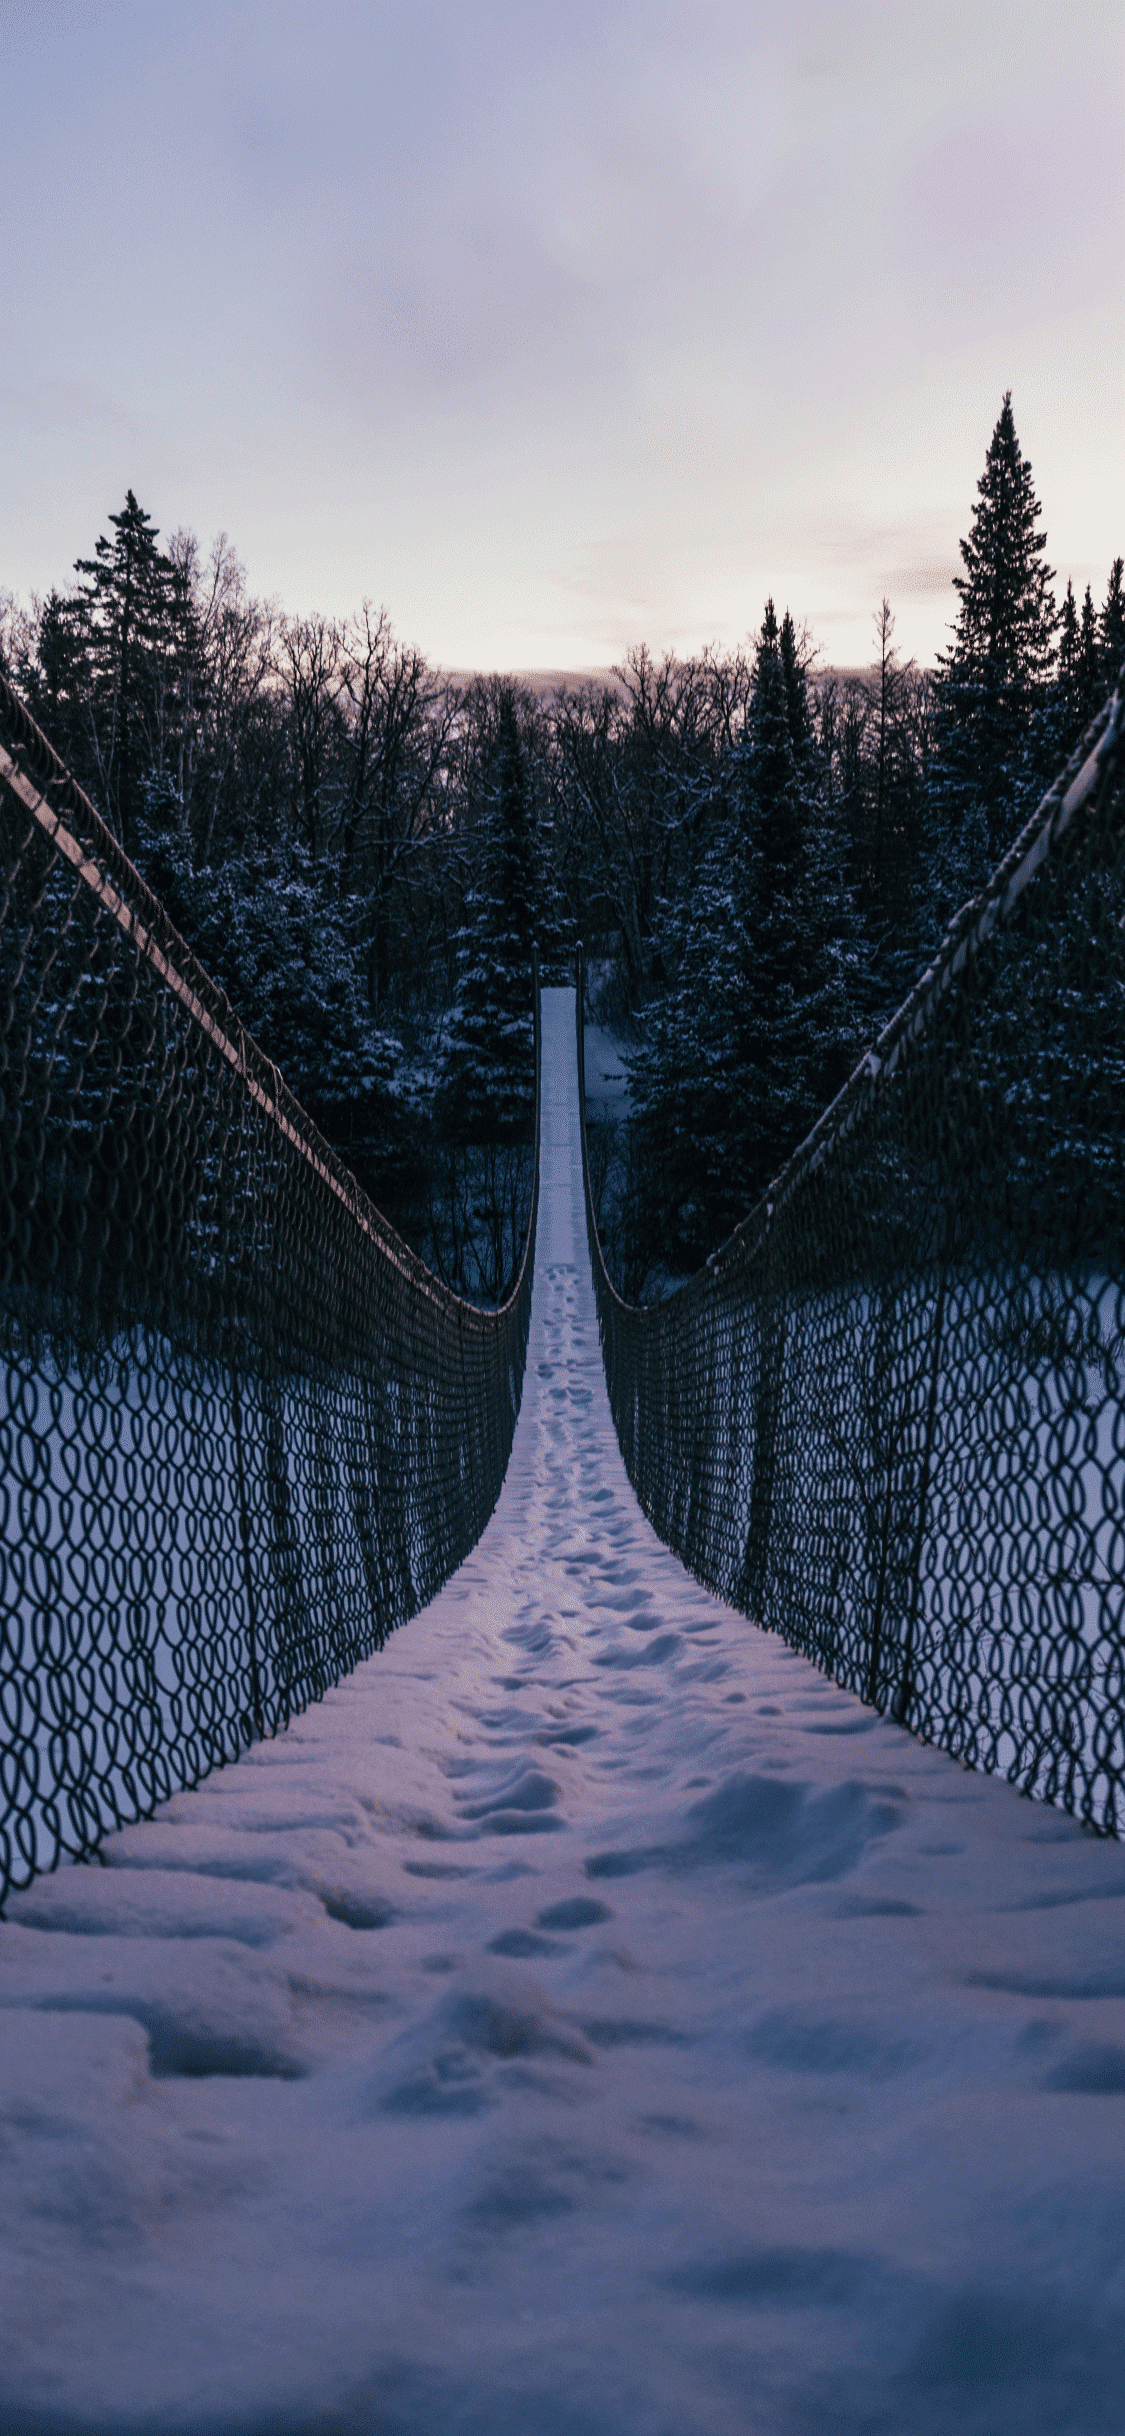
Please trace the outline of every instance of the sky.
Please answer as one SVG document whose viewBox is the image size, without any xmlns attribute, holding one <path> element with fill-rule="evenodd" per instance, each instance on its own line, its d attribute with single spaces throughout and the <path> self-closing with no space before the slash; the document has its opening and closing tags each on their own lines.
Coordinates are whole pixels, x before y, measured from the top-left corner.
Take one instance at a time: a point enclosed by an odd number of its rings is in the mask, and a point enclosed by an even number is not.
<svg viewBox="0 0 1125 2436">
<path fill-rule="evenodd" d="M 867 663 L 879 599 L 890 598 L 900 651 L 929 661 L 948 637 L 958 552 L 1005 389 L 1042 499 L 1050 565 L 1102 599 L 1111 558 L 1125 547 L 1125 228 L 1122 116 L 1125 14 L 1107 0 L 590 0 L 0 0 L 5 226 L 0 282 L 0 584 L 23 596 L 64 584 L 130 486 L 161 529 L 230 534 L 253 589 L 291 611 L 343 614 L 368 596 L 436 663 L 457 668 L 602 668 L 642 640 L 655 650 L 731 646 L 757 630 L 767 593 L 790 607 L 834 665 Z"/>
</svg>

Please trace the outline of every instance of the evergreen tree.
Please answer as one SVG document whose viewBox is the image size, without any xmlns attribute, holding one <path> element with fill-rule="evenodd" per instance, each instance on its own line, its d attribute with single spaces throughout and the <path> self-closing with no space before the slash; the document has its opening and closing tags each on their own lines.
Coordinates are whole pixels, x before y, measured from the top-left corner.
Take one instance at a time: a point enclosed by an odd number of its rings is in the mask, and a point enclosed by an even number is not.
<svg viewBox="0 0 1125 2436">
<path fill-rule="evenodd" d="M 803 769 L 807 768 L 814 746 L 814 729 L 811 705 L 809 701 L 807 673 L 810 653 L 808 644 L 799 638 L 790 612 L 787 607 L 777 638 L 779 654 L 784 682 L 787 714 L 791 744 L 796 764 Z M 776 620 L 771 600 L 766 614 Z"/>
<path fill-rule="evenodd" d="M 485 794 L 474 842 L 478 873 L 468 892 L 459 944 L 455 999 L 447 1030 L 435 1115 L 447 1139 L 472 1142 L 515 1140 L 527 1130 L 534 1091 L 531 950 L 536 939 L 542 891 L 528 768 L 513 689 L 501 688 L 489 746 Z"/>
<path fill-rule="evenodd" d="M 723 765 L 709 843 L 688 902 L 669 911 L 664 956 L 675 977 L 653 1014 L 650 1041 L 634 1063 L 635 1159 L 650 1213 L 653 1264 L 686 1271 L 698 1265 L 759 1198 L 845 1076 L 855 1047 L 851 985 L 855 923 L 843 870 L 843 835 L 827 822 L 814 790 L 813 728 L 793 625 L 787 614 L 780 629 L 771 599 L 758 640 L 750 705 L 738 749 Z"/>
<path fill-rule="evenodd" d="M 93 753 L 90 720 L 90 673 L 86 634 L 81 602 L 52 590 L 39 611 L 34 649 L 19 672 L 30 710 L 79 783 L 91 791 L 97 788 L 97 762 Z"/>
<path fill-rule="evenodd" d="M 1125 656 L 1125 562 L 1120 555 L 1112 563 L 1107 590 L 1107 596 L 1100 615 L 1101 671 L 1104 690 L 1114 687 L 1120 678 Z"/>
<path fill-rule="evenodd" d="M 729 797 L 716 819 L 690 897 L 667 911 L 661 953 L 675 976 L 651 1010 L 646 1046 L 632 1061 L 634 1220 L 628 1234 L 638 1294 L 652 1273 L 685 1274 L 696 1268 L 745 1212 L 753 1196 L 752 1176 L 745 1173 L 744 1147 L 755 1126 L 759 1066 L 746 1050 L 747 1013 L 755 989 L 746 902 L 754 894 L 754 848 Z"/>
<path fill-rule="evenodd" d="M 350 1163 L 363 1168 L 381 1153 L 394 1119 L 394 1069 L 400 1052 L 397 1040 L 371 1022 L 357 966 L 344 934 L 346 910 L 335 894 L 331 878 L 302 853 L 293 855 L 283 876 L 254 865 L 227 866 L 208 921 L 215 937 L 216 961 L 233 973 L 230 995 L 294 1092 Z"/>
<path fill-rule="evenodd" d="M 965 573 L 954 579 L 961 603 L 951 649 L 939 658 L 936 717 L 938 807 L 963 885 L 981 877 L 981 861 L 998 857 L 1041 792 L 1052 756 L 1051 721 L 1046 717 L 1056 619 L 1039 502 L 1034 495 L 1031 466 L 1020 450 L 1008 391 L 989 446 L 969 533 L 959 544 Z"/>
<path fill-rule="evenodd" d="M 144 799 L 144 781 L 157 775 L 160 763 L 164 688 L 175 662 L 175 608 L 170 561 L 157 549 L 157 530 L 129 489 L 123 511 L 109 518 L 115 537 L 99 536 L 93 558 L 76 560 L 76 571 L 88 579 L 79 596 L 89 664 L 89 711 L 103 807 L 127 851 L 133 853 Z"/>
<path fill-rule="evenodd" d="M 1069 754 L 1080 725 L 1080 679 L 1079 675 L 1080 641 L 1078 617 L 1072 581 L 1068 579 L 1059 625 L 1056 683 L 1059 759 Z"/>
<path fill-rule="evenodd" d="M 824 697 L 822 745 L 831 808 L 833 751 L 839 754 L 842 802 L 838 816 L 847 834 L 846 864 L 861 924 L 853 935 L 844 921 L 852 959 L 851 995 L 860 1028 L 868 1037 L 906 992 L 930 943 L 931 914 L 924 887 L 923 852 L 925 777 L 928 736 L 927 681 L 911 662 L 901 667 L 893 642 L 895 619 L 885 597 L 874 619 L 877 660 L 871 679 L 851 678 L 839 710 Z"/>
<path fill-rule="evenodd" d="M 355 955 L 346 938 L 348 907 L 337 895 L 333 876 L 298 847 L 283 858 L 256 852 L 229 857 L 221 868 L 192 870 L 186 839 L 170 828 L 156 838 L 143 832 L 147 876 L 208 972 L 225 990 L 239 1018 L 279 1069 L 285 1081 L 333 1144 L 365 1180 L 397 1136 L 400 1115 L 394 1069 L 402 1052 L 398 1041 L 371 1021 Z"/>
<path fill-rule="evenodd" d="M 757 648 L 753 690 L 743 737 L 742 774 L 745 803 L 760 835 L 765 896 L 772 909 L 773 900 L 793 904 L 804 868 L 804 815 L 793 729 L 801 727 L 799 692 L 786 666 L 772 597 L 767 603 Z M 792 621 L 786 612 L 785 624 L 792 647 Z M 785 962 L 787 951 L 779 944 L 779 954 Z"/>
<path fill-rule="evenodd" d="M 1104 691 L 1097 619 L 1090 587 L 1087 583 L 1082 608 L 1077 663 L 1077 686 L 1079 731 L 1084 731 L 1100 706 Z"/>
</svg>

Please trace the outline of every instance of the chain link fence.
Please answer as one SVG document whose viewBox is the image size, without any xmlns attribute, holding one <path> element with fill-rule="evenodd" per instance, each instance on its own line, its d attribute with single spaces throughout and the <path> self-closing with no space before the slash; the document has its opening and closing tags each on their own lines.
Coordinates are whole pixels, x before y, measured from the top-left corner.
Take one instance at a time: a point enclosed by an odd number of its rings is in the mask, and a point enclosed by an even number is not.
<svg viewBox="0 0 1125 2436">
<path fill-rule="evenodd" d="M 539 1175 L 539 987 L 535 966 L 535 1154 L 530 1222 L 518 1282 L 503 1309 L 483 1312 L 445 1290 L 371 1206 L 198 965 L 107 829 L 0 675 L 0 1033 L 0 1898 L 64 1856 L 78 1856 L 314 1701 L 430 1598 L 478 1538 L 499 1494 L 515 1427 L 526 1355 Z"/>
<path fill-rule="evenodd" d="M 661 1304 L 631 1308 L 615 1292 L 601 1255 L 586 1165 L 587 1217 L 610 1399 L 625 1462 L 645 1513 L 694 1574 L 873 1705 L 927 1739 L 1108 1831 L 1125 1827 L 1125 670 L 1117 691 L 983 892 L 957 916 L 930 968 L 756 1209 L 696 1276 Z M 581 950 L 577 1018 L 584 1104 Z"/>
</svg>

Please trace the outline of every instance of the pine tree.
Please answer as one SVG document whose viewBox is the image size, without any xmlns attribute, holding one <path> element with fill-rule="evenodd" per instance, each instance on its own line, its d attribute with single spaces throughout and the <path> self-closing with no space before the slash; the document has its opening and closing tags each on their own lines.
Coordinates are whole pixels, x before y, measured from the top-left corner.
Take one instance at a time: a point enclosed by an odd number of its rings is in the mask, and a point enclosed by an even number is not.
<svg viewBox="0 0 1125 2436">
<path fill-rule="evenodd" d="M 1118 683 L 1125 659 L 1125 562 L 1120 555 L 1112 563 L 1107 590 L 1107 596 L 1100 615 L 1101 668 L 1103 688 L 1107 690 Z"/>
<path fill-rule="evenodd" d="M 157 529 L 129 489 L 123 511 L 109 518 L 115 538 L 99 537 L 93 558 L 76 560 L 76 571 L 88 579 L 79 596 L 89 659 L 89 704 L 103 807 L 128 852 L 134 852 L 144 799 L 144 781 L 157 776 L 160 759 L 164 684 L 175 661 L 174 604 L 171 563 L 157 548 Z"/>
<path fill-rule="evenodd" d="M 652 1018 L 650 1040 L 634 1065 L 635 1150 L 651 1217 L 653 1264 L 683 1271 L 697 1266 L 759 1198 L 845 1076 L 855 1048 L 849 955 L 856 927 L 843 870 L 844 849 L 815 794 L 814 739 L 804 672 L 788 612 L 780 628 L 770 600 L 758 639 L 751 697 L 741 741 L 720 772 L 709 843 L 688 904 L 669 909 L 663 956 L 674 977 Z"/>
<path fill-rule="evenodd" d="M 1087 584 L 1082 607 L 1077 664 L 1077 686 L 1079 730 L 1083 731 L 1093 718 L 1102 700 L 1103 688 L 1097 617 L 1089 584 Z"/>
<path fill-rule="evenodd" d="M 875 661 L 871 679 L 851 678 L 839 700 L 835 680 L 829 680 L 821 695 L 821 736 L 828 824 L 843 829 L 843 860 L 848 886 L 841 936 L 850 956 L 849 986 L 853 1020 L 868 1038 L 905 995 L 930 944 L 931 915 L 924 884 L 924 808 L 928 738 L 928 682 L 912 661 L 900 666 L 894 642 L 895 618 L 885 597 L 874 617 Z M 839 790 L 834 789 L 835 764 L 839 771 Z"/>
<path fill-rule="evenodd" d="M 209 973 L 227 993 L 239 1017 L 283 1075 L 285 1081 L 337 1149 L 363 1177 L 396 1135 L 400 1117 L 395 1072 L 401 1044 L 371 1020 L 355 956 L 345 935 L 347 909 L 336 893 L 333 874 L 298 848 L 279 856 L 258 852 L 229 857 L 221 868 L 193 870 L 183 834 L 167 829 L 151 846 L 145 873 Z"/>
<path fill-rule="evenodd" d="M 743 739 L 742 774 L 746 803 L 756 805 L 764 831 L 762 848 L 771 881 L 766 884 L 771 893 L 774 879 L 791 898 L 803 868 L 803 817 L 793 727 L 800 733 L 800 704 L 785 661 L 772 597 L 767 603 L 757 646 L 753 689 Z M 785 625 L 792 645 L 792 621 L 786 612 Z"/>
<path fill-rule="evenodd" d="M 1078 617 L 1072 581 L 1068 579 L 1059 625 L 1056 683 L 1059 759 L 1069 754 L 1080 724 L 1080 686 L 1079 671 L 1080 641 Z"/>
<path fill-rule="evenodd" d="M 1034 493 L 1031 466 L 1021 453 L 1008 391 L 989 446 L 969 533 L 959 544 L 965 572 L 954 580 L 961 603 L 951 649 L 939 658 L 936 729 L 938 805 L 967 881 L 979 877 L 980 854 L 996 859 L 1038 797 L 1052 756 L 1051 722 L 1047 717 L 1056 620 L 1044 534 L 1038 528 L 1042 508 Z"/>
<path fill-rule="evenodd" d="M 809 647 L 806 641 L 803 649 L 790 612 L 787 607 L 777 639 L 784 684 L 790 739 L 795 761 L 802 769 L 807 767 L 813 749 L 814 735 L 812 712 L 808 694 L 807 674 Z M 772 600 L 766 616 L 773 614 Z"/>
<path fill-rule="evenodd" d="M 752 944 L 752 1040 L 744 1037 L 744 1055 L 757 1074 L 742 1136 L 741 1180 L 755 1198 L 769 1183 L 846 1077 L 857 1052 L 859 1014 L 865 995 L 858 918 L 846 872 L 847 844 L 842 820 L 830 813 L 817 761 L 805 666 L 788 609 L 778 631 L 770 601 L 759 639 L 751 703 L 743 741 L 743 871 L 749 892 L 745 919 Z"/>
<path fill-rule="evenodd" d="M 90 674 L 86 633 L 81 601 L 52 590 L 40 609 L 33 651 L 21 676 L 30 710 L 70 770 L 84 787 L 97 789 L 97 765 L 93 752 L 89 715 Z"/>
<path fill-rule="evenodd" d="M 477 832 L 478 875 L 468 894 L 459 945 L 456 993 L 447 1031 L 435 1116 L 447 1138 L 467 1142 L 514 1140 L 526 1132 L 533 1101 L 531 950 L 536 937 L 541 896 L 539 862 L 526 757 L 513 690 L 505 686 L 499 695 L 483 809 Z"/>
<path fill-rule="evenodd" d="M 630 1228 L 638 1294 L 643 1292 L 646 1273 L 686 1274 L 698 1266 L 745 1212 L 753 1197 L 753 1178 L 743 1174 L 742 1148 L 753 1127 L 757 1066 L 746 1059 L 744 1035 L 753 986 L 744 898 L 753 881 L 746 867 L 747 844 L 735 805 L 727 799 L 713 814 L 712 833 L 689 898 L 666 910 L 660 950 L 674 977 L 652 1008 L 644 1049 L 632 1060 L 633 1180 L 636 1208 Z"/>
</svg>

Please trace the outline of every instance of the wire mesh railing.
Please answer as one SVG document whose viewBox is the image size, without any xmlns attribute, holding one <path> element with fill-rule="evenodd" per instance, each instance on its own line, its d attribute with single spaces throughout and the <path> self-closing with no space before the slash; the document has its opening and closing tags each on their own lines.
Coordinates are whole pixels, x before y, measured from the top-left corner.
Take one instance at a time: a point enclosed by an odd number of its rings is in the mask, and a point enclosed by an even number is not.
<svg viewBox="0 0 1125 2436">
<path fill-rule="evenodd" d="M 532 1208 L 519 1276 L 503 1309 L 479 1310 L 443 1287 L 372 1207 L 194 959 L 111 835 L 0 675 L 0 1322 L 0 1897 L 61 1857 L 87 1854 L 110 1828 L 136 1818 L 301 1711 L 429 1599 L 478 1538 L 499 1494 L 515 1427 L 526 1355 L 539 1175 L 539 984 L 534 970 L 536 1093 Z"/>
<path fill-rule="evenodd" d="M 696 1276 L 660 1304 L 632 1308 L 616 1294 L 601 1254 L 586 1161 L 587 1218 L 610 1400 L 625 1462 L 645 1513 L 697 1576 L 871 1703 L 931 1741 L 1108 1831 L 1125 1827 L 1125 670 L 1117 691 L 982 893 L 957 916 L 930 968 L 756 1209 Z M 584 1108 L 583 980 L 579 950 L 578 1055 Z"/>
</svg>

